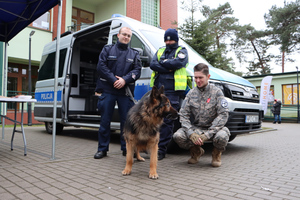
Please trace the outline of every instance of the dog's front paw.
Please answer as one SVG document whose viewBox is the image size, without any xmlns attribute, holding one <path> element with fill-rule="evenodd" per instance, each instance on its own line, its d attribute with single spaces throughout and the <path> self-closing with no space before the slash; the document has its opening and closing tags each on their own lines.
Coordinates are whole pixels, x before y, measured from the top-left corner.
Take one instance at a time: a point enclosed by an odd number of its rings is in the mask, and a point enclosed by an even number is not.
<svg viewBox="0 0 300 200">
<path fill-rule="evenodd" d="M 149 178 L 152 179 L 158 179 L 158 177 L 159 177 L 157 173 L 152 173 L 154 174 L 150 173 L 149 174 Z"/>
<path fill-rule="evenodd" d="M 122 171 L 122 175 L 127 176 L 125 175 L 130 175 L 131 174 L 131 170 L 125 169 Z"/>
</svg>

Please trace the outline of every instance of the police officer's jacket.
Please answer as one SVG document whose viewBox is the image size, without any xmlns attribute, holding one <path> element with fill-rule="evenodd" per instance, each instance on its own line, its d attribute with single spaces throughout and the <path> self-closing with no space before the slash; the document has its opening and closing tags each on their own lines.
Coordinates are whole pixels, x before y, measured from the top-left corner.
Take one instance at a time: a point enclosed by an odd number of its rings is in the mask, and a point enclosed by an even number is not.
<svg viewBox="0 0 300 200">
<path fill-rule="evenodd" d="M 194 131 L 195 127 L 205 130 L 208 130 L 206 135 L 209 139 L 216 134 L 220 130 L 224 127 L 227 122 L 228 118 L 228 103 L 224 96 L 222 91 L 217 87 L 209 83 L 206 87 L 202 88 L 196 87 L 190 90 L 183 102 L 180 112 L 180 121 L 182 126 L 185 130 L 188 138 Z"/>
<path fill-rule="evenodd" d="M 140 76 L 141 72 L 141 63 L 138 51 L 128 47 L 129 45 L 118 42 L 114 45 L 106 45 L 102 50 L 99 56 L 99 59 L 97 67 L 98 77 L 96 89 L 95 91 L 99 93 L 104 92 L 117 95 L 126 95 L 126 91 L 125 89 L 128 85 L 133 95 L 134 94 L 135 82 Z M 122 77 L 125 80 L 126 84 L 123 88 L 117 89 L 113 87 L 114 82 L 117 80 L 116 76 Z"/>
<path fill-rule="evenodd" d="M 154 85 L 159 88 L 163 85 L 164 85 L 165 94 L 166 93 L 170 93 L 175 92 L 174 83 L 175 79 L 174 78 L 174 74 L 175 70 L 185 67 L 188 62 L 188 54 L 186 48 L 182 47 L 182 49 L 178 52 L 176 58 L 175 55 L 176 51 L 178 47 L 178 43 L 176 43 L 171 45 L 167 45 L 165 50 L 159 60 L 158 61 L 157 55 L 157 51 L 153 58 L 150 65 L 150 68 L 154 71 L 158 72 L 155 78 L 155 80 Z"/>
</svg>

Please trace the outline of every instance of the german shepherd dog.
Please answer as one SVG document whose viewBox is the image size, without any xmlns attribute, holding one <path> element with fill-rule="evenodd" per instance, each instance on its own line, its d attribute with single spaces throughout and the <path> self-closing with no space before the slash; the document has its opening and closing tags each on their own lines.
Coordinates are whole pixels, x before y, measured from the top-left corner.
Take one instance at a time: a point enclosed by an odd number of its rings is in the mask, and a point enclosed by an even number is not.
<svg viewBox="0 0 300 200">
<path fill-rule="evenodd" d="M 134 151 L 136 153 L 136 157 L 138 161 L 145 161 L 145 159 L 140 156 L 140 151 L 150 151 L 150 167 L 149 178 L 154 179 L 158 179 L 157 168 L 158 145 L 159 139 L 159 130 L 163 122 L 163 118 L 168 118 L 173 120 L 177 119 L 178 114 L 176 110 L 172 107 L 169 100 L 165 95 L 163 86 L 159 89 L 153 85 L 150 95 L 145 98 L 143 98 L 135 105 L 129 110 L 126 121 L 124 127 L 124 138 L 126 142 L 127 153 L 126 158 L 126 164 L 125 168 L 122 172 L 123 175 L 130 175 L 132 168 L 133 163 Z"/>
</svg>

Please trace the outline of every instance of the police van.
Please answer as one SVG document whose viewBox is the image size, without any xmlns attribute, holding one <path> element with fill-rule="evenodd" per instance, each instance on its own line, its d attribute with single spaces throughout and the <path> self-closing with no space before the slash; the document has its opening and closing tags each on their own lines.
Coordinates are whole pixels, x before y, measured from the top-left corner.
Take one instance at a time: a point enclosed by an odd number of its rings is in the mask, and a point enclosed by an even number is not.
<svg viewBox="0 0 300 200">
<path fill-rule="evenodd" d="M 149 66 L 153 56 L 160 47 L 164 46 L 164 30 L 140 22 L 127 17 L 119 16 L 107 20 L 73 33 L 67 33 L 63 34 L 60 40 L 60 54 L 57 87 L 57 108 L 56 129 L 57 133 L 61 132 L 64 126 L 89 127 L 99 128 L 101 116 L 97 110 L 97 103 L 98 97 L 94 95 L 97 77 L 97 64 L 99 55 L 103 47 L 107 44 L 112 44 L 116 42 L 119 29 L 124 26 L 131 28 L 133 33 L 130 46 L 138 50 L 143 64 L 140 78 L 136 82 L 134 97 L 137 100 L 141 99 L 147 92 L 151 90 L 150 83 L 150 79 L 152 71 Z M 189 56 L 189 64 L 186 69 L 189 77 L 193 78 L 193 67 L 199 63 L 206 63 L 209 67 L 211 77 L 209 82 L 220 88 L 223 92 L 228 102 L 230 112 L 228 121 L 226 125 L 232 134 L 230 140 L 234 139 L 237 134 L 260 130 L 263 116 L 262 106 L 259 102 L 259 96 L 253 84 L 243 78 L 219 69 L 213 67 L 200 55 L 187 44 L 183 40 L 179 40 L 179 44 L 187 48 Z M 44 46 L 38 74 L 38 80 L 36 84 L 35 97 L 37 101 L 34 106 L 34 116 L 37 121 L 44 122 L 47 132 L 52 133 L 54 90 L 54 81 L 56 40 Z M 111 126 L 112 129 L 119 129 L 119 118 L 116 105 Z"/>
</svg>

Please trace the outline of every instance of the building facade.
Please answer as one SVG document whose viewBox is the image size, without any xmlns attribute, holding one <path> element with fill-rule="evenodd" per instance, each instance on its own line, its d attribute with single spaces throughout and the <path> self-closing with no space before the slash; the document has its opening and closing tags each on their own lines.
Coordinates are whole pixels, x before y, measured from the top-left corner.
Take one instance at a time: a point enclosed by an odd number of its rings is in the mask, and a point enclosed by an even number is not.
<svg viewBox="0 0 300 200">
<path fill-rule="evenodd" d="M 177 1 L 173 0 L 62 0 L 62 12 L 61 33 L 68 31 L 77 31 L 91 25 L 102 21 L 111 18 L 113 14 L 120 14 L 163 29 L 174 28 L 178 27 L 173 23 L 178 21 L 177 16 Z M 3 94 L 2 89 L 0 94 L 4 96 L 14 96 L 20 94 L 28 94 L 28 88 L 29 82 L 28 78 L 29 48 L 29 35 L 32 31 L 36 32 L 31 37 L 31 76 L 32 94 L 34 97 L 35 85 L 36 84 L 39 65 L 44 45 L 54 40 L 57 35 L 58 5 L 36 20 L 12 39 L 8 44 L 7 51 L 7 94 Z M 3 79 L 4 53 L 4 43 L 0 42 L 0 62 L 1 84 Z M 13 107 L 8 104 L 8 110 Z"/>
<path fill-rule="evenodd" d="M 268 121 L 268 119 L 272 120 L 273 116 L 270 110 L 273 103 L 272 99 L 280 99 L 282 103 L 281 114 L 283 121 L 296 121 L 298 117 L 298 113 L 297 111 L 299 102 L 298 93 L 300 85 L 298 81 L 298 88 L 297 85 L 297 80 L 299 73 L 297 77 L 297 71 L 295 72 L 291 72 L 271 74 L 263 75 L 251 76 L 243 77 L 255 85 L 260 95 L 260 91 L 261 83 L 262 79 L 267 76 L 272 76 L 272 80 L 270 90 L 270 94 L 273 95 L 273 98 L 268 98 L 270 99 L 269 104 L 268 111 L 265 117 Z"/>
</svg>

